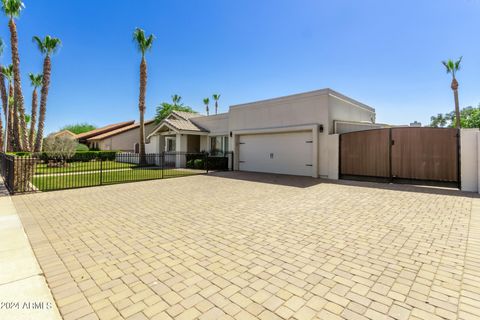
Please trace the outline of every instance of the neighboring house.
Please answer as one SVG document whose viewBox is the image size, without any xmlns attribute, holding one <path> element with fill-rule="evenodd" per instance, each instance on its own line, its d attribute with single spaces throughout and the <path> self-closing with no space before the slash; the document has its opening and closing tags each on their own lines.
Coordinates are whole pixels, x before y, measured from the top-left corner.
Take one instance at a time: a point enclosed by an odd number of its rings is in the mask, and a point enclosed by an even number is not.
<svg viewBox="0 0 480 320">
<path fill-rule="evenodd" d="M 52 133 L 51 136 L 56 137 L 67 137 L 75 139 L 77 138 L 77 135 L 74 133 L 68 130 L 64 130 L 54 133 Z"/>
<path fill-rule="evenodd" d="M 277 173 L 320 177 L 328 177 L 329 167 L 338 166 L 338 149 L 333 147 L 339 135 L 331 136 L 335 132 L 334 121 L 375 126 L 375 109 L 330 89 L 324 89 L 315 91 L 255 102 L 231 106 L 228 113 L 208 116 L 182 112 L 174 112 L 161 122 L 148 137 L 149 142 L 146 146 L 147 153 L 156 153 L 164 151 L 197 152 L 206 151 L 215 155 L 228 151 L 234 151 L 234 170 Z"/>
<path fill-rule="evenodd" d="M 103 134 L 134 124 L 135 120 L 131 120 L 131 121 L 122 122 L 114 124 L 112 124 L 99 128 L 83 133 L 79 134 L 76 136 L 79 143 L 85 144 L 90 148 L 98 148 L 98 145 L 96 145 L 96 142 L 89 142 L 88 139 L 92 138 L 99 135 Z"/>
<path fill-rule="evenodd" d="M 139 153 L 139 123 L 132 123 L 132 124 L 125 126 L 88 138 L 87 143 L 94 146 L 100 150 L 115 150 L 127 152 L 132 152 Z M 145 121 L 145 136 L 149 135 L 156 127 L 154 120 Z"/>
</svg>

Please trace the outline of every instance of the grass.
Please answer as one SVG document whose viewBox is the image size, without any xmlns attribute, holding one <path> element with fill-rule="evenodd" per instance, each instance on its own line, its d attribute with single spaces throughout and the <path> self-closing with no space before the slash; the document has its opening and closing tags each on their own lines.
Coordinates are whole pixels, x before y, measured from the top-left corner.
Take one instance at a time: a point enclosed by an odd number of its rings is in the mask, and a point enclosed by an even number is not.
<svg viewBox="0 0 480 320">
<path fill-rule="evenodd" d="M 137 164 L 125 163 L 113 161 L 90 161 L 86 162 L 73 162 L 69 163 L 67 167 L 47 167 L 47 164 L 37 164 L 36 167 L 35 174 L 52 174 L 63 173 L 80 172 L 89 171 L 110 170 L 115 169 L 134 168 L 138 166 Z"/>
<path fill-rule="evenodd" d="M 105 172 L 105 171 L 101 174 L 98 172 L 79 174 L 61 175 L 53 176 L 37 175 L 33 177 L 33 184 L 41 191 L 45 191 L 93 186 L 126 182 L 165 178 L 193 175 L 203 173 L 203 171 L 196 172 L 192 170 L 145 169 L 139 170 L 132 169 L 132 170 Z"/>
</svg>

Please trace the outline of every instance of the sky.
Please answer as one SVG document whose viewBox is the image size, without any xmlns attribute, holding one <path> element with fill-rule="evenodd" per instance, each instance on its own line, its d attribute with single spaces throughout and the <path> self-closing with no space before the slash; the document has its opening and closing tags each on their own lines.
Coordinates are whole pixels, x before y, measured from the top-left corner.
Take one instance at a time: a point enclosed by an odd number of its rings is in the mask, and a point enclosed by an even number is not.
<svg viewBox="0 0 480 320">
<path fill-rule="evenodd" d="M 240 0 L 82 0 L 24 0 L 26 7 L 17 22 L 23 88 L 27 110 L 31 109 L 31 90 L 28 72 L 41 73 L 43 58 L 31 40 L 34 35 L 59 37 L 63 43 L 59 52 L 52 57 L 52 79 L 47 109 L 46 132 L 53 132 L 65 125 L 85 122 L 100 126 L 121 121 L 138 119 L 139 65 L 141 57 L 132 40 L 132 33 L 137 26 L 156 36 L 152 51 L 147 54 L 148 72 L 147 105 L 146 118 L 154 118 L 156 105 L 169 100 L 172 94 L 180 94 L 185 104 L 200 112 L 204 112 L 203 99 L 215 93 L 221 94 L 219 112 L 225 112 L 233 105 L 329 87 L 376 109 L 378 123 L 407 124 L 416 120 L 428 125 L 431 115 L 453 111 L 453 96 L 450 86 L 451 79 L 441 64 L 442 60 L 463 56 L 462 69 L 458 74 L 460 106 L 477 106 L 480 101 L 480 56 L 479 25 L 480 0 L 361 0 Z M 4 65 L 10 62 L 8 20 L 3 15 L 0 19 L 0 35 L 8 45 L 0 61 Z"/>
</svg>

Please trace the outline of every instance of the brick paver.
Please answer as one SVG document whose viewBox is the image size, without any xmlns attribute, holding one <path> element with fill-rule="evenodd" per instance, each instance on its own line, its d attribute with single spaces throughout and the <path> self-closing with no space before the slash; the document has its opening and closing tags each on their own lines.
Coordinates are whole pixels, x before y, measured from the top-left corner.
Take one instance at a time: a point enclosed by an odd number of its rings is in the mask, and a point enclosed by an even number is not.
<svg viewBox="0 0 480 320">
<path fill-rule="evenodd" d="M 242 173 L 223 173 L 209 176 L 195 176 L 165 180 L 18 196 L 13 199 L 61 313 L 67 319 L 398 319 L 480 319 L 480 202 L 472 195 L 438 189 L 358 183 L 329 183 L 316 179 Z"/>
</svg>

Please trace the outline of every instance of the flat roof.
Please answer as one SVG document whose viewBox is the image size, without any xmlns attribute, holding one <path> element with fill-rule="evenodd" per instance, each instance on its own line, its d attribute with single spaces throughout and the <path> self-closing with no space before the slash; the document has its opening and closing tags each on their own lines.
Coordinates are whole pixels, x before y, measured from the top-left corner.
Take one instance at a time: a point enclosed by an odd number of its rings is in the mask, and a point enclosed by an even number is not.
<svg viewBox="0 0 480 320">
<path fill-rule="evenodd" d="M 359 107 L 366 109 L 372 112 L 375 112 L 375 109 L 365 104 L 351 98 L 329 88 L 325 88 L 323 89 L 317 90 L 300 93 L 284 96 L 256 101 L 240 104 L 230 106 L 230 108 L 235 108 L 258 104 L 268 103 L 272 102 L 294 100 L 294 99 L 311 97 L 325 95 L 330 95 L 339 99 L 344 100 Z"/>
</svg>

